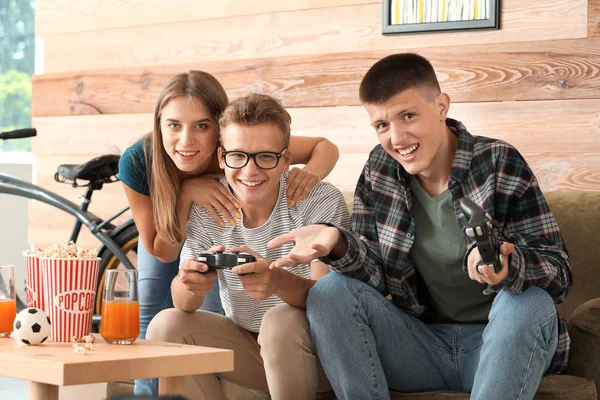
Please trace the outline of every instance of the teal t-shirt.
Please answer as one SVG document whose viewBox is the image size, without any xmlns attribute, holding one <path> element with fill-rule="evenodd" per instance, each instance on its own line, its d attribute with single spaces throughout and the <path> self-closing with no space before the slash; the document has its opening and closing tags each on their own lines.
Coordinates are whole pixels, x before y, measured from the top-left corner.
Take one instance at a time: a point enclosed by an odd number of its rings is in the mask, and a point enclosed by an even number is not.
<svg viewBox="0 0 600 400">
<path fill-rule="evenodd" d="M 410 250 L 409 255 L 413 262 L 425 285 L 428 302 L 432 309 L 428 322 L 441 323 L 466 322 L 487 322 L 493 296 L 483 295 L 486 286 L 470 279 L 467 272 L 463 271 L 462 267 L 466 249 L 464 235 L 456 216 L 451 193 L 447 190 L 435 197 L 431 197 L 421 186 L 415 177 L 410 176 L 410 185 L 412 196 L 412 212 L 415 224 L 414 242 Z"/>
<path fill-rule="evenodd" d="M 150 196 L 149 185 L 146 161 L 144 151 L 144 139 L 142 139 L 131 146 L 127 148 L 121 156 L 119 163 L 117 178 L 133 190 L 143 195 Z"/>
</svg>

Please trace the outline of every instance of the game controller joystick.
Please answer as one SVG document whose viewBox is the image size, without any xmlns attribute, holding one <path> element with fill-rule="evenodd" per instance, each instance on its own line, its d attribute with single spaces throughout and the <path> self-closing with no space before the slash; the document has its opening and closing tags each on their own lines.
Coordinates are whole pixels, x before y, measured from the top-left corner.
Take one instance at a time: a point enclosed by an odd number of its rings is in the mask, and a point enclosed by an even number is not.
<svg viewBox="0 0 600 400">
<path fill-rule="evenodd" d="M 477 271 L 482 274 L 481 266 L 486 265 L 491 265 L 496 273 L 500 272 L 502 268 L 502 264 L 499 255 L 499 247 L 496 242 L 492 233 L 494 222 L 490 214 L 468 197 L 464 197 L 460 202 L 461 209 L 467 219 L 464 231 L 467 236 L 475 239 L 480 254 L 482 258 L 477 265 Z"/>
</svg>

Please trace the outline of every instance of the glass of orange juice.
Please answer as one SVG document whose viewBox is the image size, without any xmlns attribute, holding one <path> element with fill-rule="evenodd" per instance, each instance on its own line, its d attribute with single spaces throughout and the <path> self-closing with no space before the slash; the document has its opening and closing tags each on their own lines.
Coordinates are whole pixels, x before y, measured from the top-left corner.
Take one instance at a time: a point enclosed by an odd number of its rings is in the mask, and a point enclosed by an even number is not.
<svg viewBox="0 0 600 400">
<path fill-rule="evenodd" d="M 114 344 L 131 344 L 136 340 L 140 333 L 140 320 L 139 313 L 138 292 L 137 271 L 133 270 L 109 270 L 105 272 L 105 283 L 103 293 L 103 300 L 101 316 L 100 331 L 101 336 L 109 343 Z"/>
<path fill-rule="evenodd" d="M 16 295 L 14 281 L 14 269 L 12 265 L 1 265 L 0 268 L 0 337 L 7 337 L 12 333 L 13 329 L 14 320 L 16 316 Z"/>
</svg>

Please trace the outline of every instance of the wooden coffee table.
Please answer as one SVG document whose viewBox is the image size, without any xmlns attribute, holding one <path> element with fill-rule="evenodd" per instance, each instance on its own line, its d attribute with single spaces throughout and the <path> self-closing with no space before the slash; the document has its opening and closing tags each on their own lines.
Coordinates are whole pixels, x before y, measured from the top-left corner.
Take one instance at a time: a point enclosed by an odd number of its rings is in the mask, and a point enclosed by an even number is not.
<svg viewBox="0 0 600 400">
<path fill-rule="evenodd" d="M 64 386 L 159 377 L 159 395 L 183 394 L 183 382 L 185 376 L 220 372 L 232 371 L 234 367 L 232 350 L 219 349 L 170 343 L 140 340 L 131 345 L 109 345 L 99 335 L 95 335 L 96 339 L 93 350 L 84 355 L 73 353 L 72 343 L 47 343 L 37 346 L 23 346 L 12 338 L 0 338 L 0 376 L 16 378 L 31 381 L 31 400 L 58 400 L 58 386 Z"/>
</svg>

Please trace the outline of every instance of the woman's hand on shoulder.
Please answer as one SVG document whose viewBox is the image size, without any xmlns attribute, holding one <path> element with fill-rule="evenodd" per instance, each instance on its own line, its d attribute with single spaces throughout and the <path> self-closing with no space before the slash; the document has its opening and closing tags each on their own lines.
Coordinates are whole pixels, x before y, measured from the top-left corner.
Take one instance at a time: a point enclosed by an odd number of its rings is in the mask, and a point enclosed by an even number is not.
<svg viewBox="0 0 600 400">
<path fill-rule="evenodd" d="M 290 201 L 289 207 L 293 207 L 298 200 L 303 200 L 317 183 L 321 181 L 320 175 L 305 168 L 300 168 L 294 167 L 289 173 L 287 180 L 287 196 Z"/>
<path fill-rule="evenodd" d="M 183 200 L 195 203 L 205 208 L 210 214 L 220 225 L 224 227 L 226 222 L 236 225 L 234 217 L 241 217 L 238 210 L 239 206 L 236 200 L 222 184 L 219 179 L 223 174 L 209 174 L 203 176 L 187 179 L 182 183 L 181 192 Z"/>
</svg>

